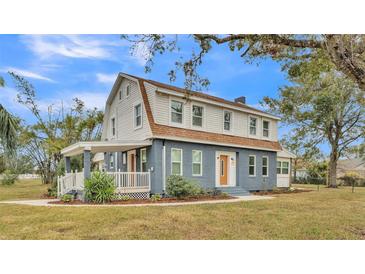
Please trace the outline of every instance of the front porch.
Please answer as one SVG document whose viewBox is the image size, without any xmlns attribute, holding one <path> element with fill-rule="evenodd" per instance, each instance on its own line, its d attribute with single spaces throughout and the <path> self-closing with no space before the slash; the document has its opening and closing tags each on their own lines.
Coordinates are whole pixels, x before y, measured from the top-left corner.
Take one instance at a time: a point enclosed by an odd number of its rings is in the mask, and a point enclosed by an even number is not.
<svg viewBox="0 0 365 274">
<path fill-rule="evenodd" d="M 102 155 L 106 154 L 115 153 L 113 154 L 135 151 L 136 149 L 151 146 L 152 142 L 148 141 L 96 141 L 92 142 L 80 142 L 72 145 L 62 150 L 61 152 L 65 159 L 65 175 L 57 177 L 57 183 L 58 197 L 68 193 L 76 193 L 83 198 L 84 184 L 85 180 L 91 177 L 92 173 L 92 164 L 91 159 L 92 155 L 99 154 L 100 159 L 100 152 Z M 151 190 L 151 174 L 149 170 L 136 171 L 135 159 L 127 171 L 116 170 L 107 170 L 105 172 L 113 177 L 116 187 L 116 193 L 120 195 L 127 195 L 136 198 L 148 198 Z M 81 154 L 83 155 L 83 169 L 81 172 L 71 170 L 71 157 Z"/>
</svg>

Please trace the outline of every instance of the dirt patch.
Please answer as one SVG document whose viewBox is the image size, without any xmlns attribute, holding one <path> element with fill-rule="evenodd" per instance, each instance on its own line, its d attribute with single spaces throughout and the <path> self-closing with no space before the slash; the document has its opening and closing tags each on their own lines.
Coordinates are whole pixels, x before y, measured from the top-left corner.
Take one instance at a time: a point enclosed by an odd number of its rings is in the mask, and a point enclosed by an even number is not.
<svg viewBox="0 0 365 274">
<path fill-rule="evenodd" d="M 265 191 L 253 192 L 252 194 L 260 196 L 271 195 L 288 194 L 294 194 L 306 192 L 310 192 L 314 190 L 306 189 L 280 189 L 278 190 L 269 191 Z"/>
<path fill-rule="evenodd" d="M 125 201 L 121 200 L 115 200 L 108 203 L 106 203 L 106 205 L 129 204 L 146 204 L 167 203 L 178 203 L 191 202 L 204 201 L 219 200 L 223 200 L 236 199 L 236 197 L 229 196 L 223 195 L 219 195 L 215 196 L 209 196 L 189 197 L 181 199 L 173 198 L 161 198 L 161 200 L 157 201 L 153 201 L 149 199 L 141 200 L 143 199 L 133 199 Z M 77 205 L 81 205 L 85 204 L 90 205 L 100 205 L 98 204 L 89 202 L 85 202 L 78 200 L 74 200 L 70 202 L 56 201 L 52 201 L 48 203 L 51 204 L 58 204 Z"/>
</svg>

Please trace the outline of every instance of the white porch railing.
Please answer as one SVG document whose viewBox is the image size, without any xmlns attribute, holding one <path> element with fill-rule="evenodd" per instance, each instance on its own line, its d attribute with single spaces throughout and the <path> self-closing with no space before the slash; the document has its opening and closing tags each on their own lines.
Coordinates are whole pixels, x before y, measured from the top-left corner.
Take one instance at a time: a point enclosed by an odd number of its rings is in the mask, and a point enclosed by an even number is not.
<svg viewBox="0 0 365 274">
<path fill-rule="evenodd" d="M 114 180 L 117 188 L 116 192 L 119 193 L 129 193 L 144 192 L 148 192 L 151 190 L 150 179 L 150 172 L 108 172 L 106 173 L 114 177 Z"/>
<path fill-rule="evenodd" d="M 80 190 L 81 192 L 84 188 L 84 173 L 82 172 L 74 172 L 72 173 L 68 173 L 67 172 L 65 176 L 60 176 L 57 178 L 58 188 L 58 197 L 59 197 L 65 194 L 70 191 L 77 190 L 75 191 Z"/>
<path fill-rule="evenodd" d="M 126 194 L 131 193 L 150 192 L 151 188 L 150 177 L 150 172 L 106 172 L 110 175 L 113 176 L 116 187 L 116 192 L 119 193 Z M 73 173 L 69 173 L 64 176 L 58 176 L 58 197 L 59 197 L 70 191 L 75 190 L 84 190 L 84 176 L 83 172 L 75 172 Z"/>
</svg>

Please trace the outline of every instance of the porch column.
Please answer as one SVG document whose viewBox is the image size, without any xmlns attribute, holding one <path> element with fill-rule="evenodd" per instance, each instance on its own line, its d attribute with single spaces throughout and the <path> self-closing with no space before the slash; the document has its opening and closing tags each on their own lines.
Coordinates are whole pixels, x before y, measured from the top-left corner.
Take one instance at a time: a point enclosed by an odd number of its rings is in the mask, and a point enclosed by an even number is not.
<svg viewBox="0 0 365 274">
<path fill-rule="evenodd" d="M 71 173 L 71 160 L 69 156 L 66 156 L 65 159 L 65 169 L 66 173 Z"/>
<path fill-rule="evenodd" d="M 83 154 L 84 162 L 84 179 L 86 179 L 90 178 L 91 174 L 91 159 L 90 150 L 85 149 Z"/>
</svg>

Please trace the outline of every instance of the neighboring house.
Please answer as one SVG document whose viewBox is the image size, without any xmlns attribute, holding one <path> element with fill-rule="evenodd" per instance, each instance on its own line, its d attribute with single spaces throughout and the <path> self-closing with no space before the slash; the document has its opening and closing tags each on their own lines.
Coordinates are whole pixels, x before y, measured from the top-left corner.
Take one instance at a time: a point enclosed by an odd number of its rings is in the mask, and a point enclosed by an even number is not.
<svg viewBox="0 0 365 274">
<path fill-rule="evenodd" d="M 102 142 L 81 142 L 63 149 L 62 153 L 66 159 L 66 170 L 70 175 L 70 156 L 84 153 L 84 172 L 79 176 L 90 177 L 90 155 L 95 153 L 94 162 L 98 163 L 99 167 L 114 175 L 122 192 L 164 193 L 167 177 L 174 174 L 198 181 L 204 188 L 219 188 L 232 193 L 242 194 L 252 191 L 275 188 L 279 179 L 281 187 L 289 185 L 290 159 L 296 156 L 283 151 L 278 141 L 278 117 L 246 105 L 244 96 L 230 101 L 198 92 L 193 92 L 158 82 L 120 73 L 116 80 L 106 103 L 102 137 Z M 278 152 L 280 152 L 280 168 L 277 161 Z M 146 187 L 137 189 L 137 185 Z M 277 170 L 281 170 L 278 177 Z"/>
<path fill-rule="evenodd" d="M 337 176 L 335 177 L 339 178 L 343 177 L 346 173 L 357 173 L 361 178 L 365 178 L 365 160 L 360 158 L 354 158 L 356 159 L 352 159 L 338 160 L 337 165 Z"/>
</svg>

